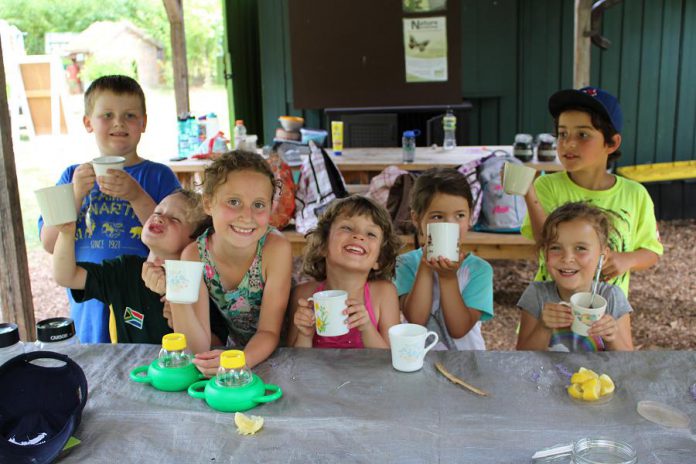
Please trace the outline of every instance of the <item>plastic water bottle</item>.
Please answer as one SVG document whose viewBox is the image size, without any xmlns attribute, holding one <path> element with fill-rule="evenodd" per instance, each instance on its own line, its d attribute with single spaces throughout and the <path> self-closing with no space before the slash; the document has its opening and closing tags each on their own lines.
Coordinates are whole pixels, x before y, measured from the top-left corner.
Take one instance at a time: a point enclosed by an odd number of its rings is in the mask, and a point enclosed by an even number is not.
<svg viewBox="0 0 696 464">
<path fill-rule="evenodd" d="M 216 114 L 211 112 L 207 115 L 206 120 L 206 129 L 207 137 L 212 137 L 216 135 L 219 131 L 219 122 L 218 118 Z"/>
<path fill-rule="evenodd" d="M 197 130 L 198 128 L 198 144 L 199 144 L 205 141 L 207 137 L 207 119 L 206 114 L 202 116 L 198 117 Z"/>
<path fill-rule="evenodd" d="M 7 361 L 25 352 L 24 345 L 20 340 L 17 324 L 12 323 L 0 323 L 0 366 L 4 364 Z"/>
<path fill-rule="evenodd" d="M 443 119 L 443 125 L 444 135 L 443 148 L 446 150 L 453 150 L 456 146 L 456 139 L 455 135 L 456 125 L 456 116 L 454 115 L 452 110 L 448 110 Z"/>
<path fill-rule="evenodd" d="M 194 154 L 199 144 L 199 132 L 197 120 L 193 114 L 189 114 L 188 122 L 188 126 L 189 148 L 189 155 Z"/>
<path fill-rule="evenodd" d="M 245 126 L 243 120 L 236 120 L 234 130 L 234 149 L 244 149 L 245 139 L 246 141 L 247 130 Z"/>
<path fill-rule="evenodd" d="M 240 387 L 248 384 L 254 379 L 251 371 L 246 364 L 244 352 L 239 350 L 229 350 L 224 352 L 220 356 L 220 363 L 215 380 L 218 385 L 224 387 Z"/>
<path fill-rule="evenodd" d="M 177 117 L 178 141 L 178 151 L 179 157 L 188 157 L 190 152 L 189 148 L 188 125 L 188 117 L 184 114 Z"/>
<path fill-rule="evenodd" d="M 407 163 L 411 163 L 415 160 L 416 142 L 416 136 L 421 132 L 417 130 L 403 131 L 402 142 L 403 162 Z"/>
<path fill-rule="evenodd" d="M 161 368 L 176 368 L 188 366 L 191 362 L 192 355 L 188 349 L 185 335 L 180 333 L 171 333 L 162 337 L 162 347 L 159 353 L 158 362 Z"/>
</svg>

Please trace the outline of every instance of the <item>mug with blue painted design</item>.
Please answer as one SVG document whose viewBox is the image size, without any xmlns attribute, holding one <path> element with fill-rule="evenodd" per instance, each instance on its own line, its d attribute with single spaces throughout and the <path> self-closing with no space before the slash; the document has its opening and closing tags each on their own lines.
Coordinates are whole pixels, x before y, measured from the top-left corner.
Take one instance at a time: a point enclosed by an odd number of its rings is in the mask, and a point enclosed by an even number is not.
<svg viewBox="0 0 696 464">
<path fill-rule="evenodd" d="M 438 343 L 439 337 L 437 333 L 428 331 L 426 327 L 416 324 L 405 323 L 392 326 L 389 330 L 389 337 L 391 349 L 392 363 L 394 369 L 404 372 L 412 372 L 420 370 L 423 366 L 425 355 L 430 350 Z M 431 335 L 435 338 L 429 345 L 425 345 L 426 341 Z"/>
</svg>

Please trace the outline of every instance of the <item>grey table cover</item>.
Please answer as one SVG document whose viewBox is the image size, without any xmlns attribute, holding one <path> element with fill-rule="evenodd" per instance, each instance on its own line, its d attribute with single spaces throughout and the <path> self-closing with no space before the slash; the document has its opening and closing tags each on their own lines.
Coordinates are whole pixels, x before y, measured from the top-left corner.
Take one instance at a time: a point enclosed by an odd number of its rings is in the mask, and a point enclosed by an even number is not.
<svg viewBox="0 0 696 464">
<path fill-rule="evenodd" d="M 167 393 L 129 380 L 128 371 L 157 357 L 158 345 L 87 345 L 75 347 L 68 354 L 84 368 L 89 384 L 89 399 L 76 435 L 83 443 L 61 459 L 61 463 L 103 462 L 230 463 L 242 462 L 284 463 L 365 462 L 388 463 L 528 463 L 536 450 L 585 437 L 603 437 L 628 442 L 636 448 L 640 463 L 696 463 L 696 438 L 693 433 L 696 403 L 688 388 L 696 382 L 696 352 L 656 352 L 573 354 L 533 352 L 430 352 L 421 371 L 405 374 L 392 369 L 389 350 L 280 349 L 254 371 L 268 383 L 280 384 L 285 394 L 279 401 L 259 406 L 248 413 L 265 417 L 265 427 L 255 436 L 237 435 L 233 414 L 216 412 L 200 400 L 183 393 Z M 569 381 L 560 371 L 575 371 L 580 365 L 611 376 L 617 385 L 614 397 L 604 405 L 579 404 L 568 398 L 565 388 Z M 692 420 L 691 429 L 671 429 L 649 422 L 636 413 L 636 403 L 641 400 L 662 401 L 686 413 Z M 492 394 L 488 398 L 479 397 L 451 383 L 436 371 L 433 364 L 439 360 L 454 374 Z"/>
</svg>

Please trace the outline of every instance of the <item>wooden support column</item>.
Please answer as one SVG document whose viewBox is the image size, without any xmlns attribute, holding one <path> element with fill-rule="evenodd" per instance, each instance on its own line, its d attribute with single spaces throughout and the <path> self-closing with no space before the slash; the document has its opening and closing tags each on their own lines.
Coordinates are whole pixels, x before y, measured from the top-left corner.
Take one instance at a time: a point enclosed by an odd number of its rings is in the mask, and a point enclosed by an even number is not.
<svg viewBox="0 0 696 464">
<path fill-rule="evenodd" d="M 0 322 L 13 322 L 18 325 L 21 339 L 25 341 L 34 341 L 35 327 L 34 313 L 24 234 L 11 132 L 11 127 L 6 90 L 6 84 L 1 45 L 0 47 L 0 271 Z"/>
<path fill-rule="evenodd" d="M 188 113 L 190 108 L 189 99 L 188 74 L 185 35 L 184 20 L 182 0 L 162 0 L 170 23 L 170 33 L 172 52 L 173 75 L 177 115 L 184 113 Z"/>
<path fill-rule="evenodd" d="M 574 57 L 573 80 L 573 87 L 577 89 L 590 85 L 591 42 L 590 34 L 591 26 L 591 11 L 594 0 L 575 0 L 574 17 Z"/>
</svg>

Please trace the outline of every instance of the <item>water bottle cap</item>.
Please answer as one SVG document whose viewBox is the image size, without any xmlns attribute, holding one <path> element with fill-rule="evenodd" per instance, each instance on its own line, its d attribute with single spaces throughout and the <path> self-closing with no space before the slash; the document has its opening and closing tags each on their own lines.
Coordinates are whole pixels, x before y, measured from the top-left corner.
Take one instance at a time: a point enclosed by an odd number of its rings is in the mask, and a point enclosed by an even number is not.
<svg viewBox="0 0 696 464">
<path fill-rule="evenodd" d="M 217 117 L 216 113 L 212 112 L 210 113 L 208 113 L 207 117 L 210 118 L 217 118 Z"/>
<path fill-rule="evenodd" d="M 245 356 L 244 352 L 240 350 L 229 350 L 223 352 L 220 356 L 220 366 L 226 369 L 238 369 L 243 367 L 246 365 Z"/>
<path fill-rule="evenodd" d="M 65 340 L 74 336 L 76 332 L 74 322 L 71 318 L 61 317 L 57 317 L 55 318 L 51 318 L 38 322 L 36 326 L 37 332 L 37 338 L 40 342 L 49 343 L 57 342 Z"/>
<path fill-rule="evenodd" d="M 235 121 L 235 125 L 244 125 L 244 121 L 240 119 Z"/>
<path fill-rule="evenodd" d="M 0 348 L 5 348 L 14 345 L 20 341 L 18 330 L 18 326 L 13 323 L 0 323 Z"/>
<path fill-rule="evenodd" d="M 412 130 L 408 130 L 410 131 L 404 131 L 403 134 L 404 137 L 415 137 L 416 135 L 414 131 Z"/>
<path fill-rule="evenodd" d="M 180 351 L 186 349 L 187 345 L 185 335 L 180 333 L 171 333 L 163 336 L 162 341 L 162 346 L 164 350 L 171 351 Z"/>
</svg>

